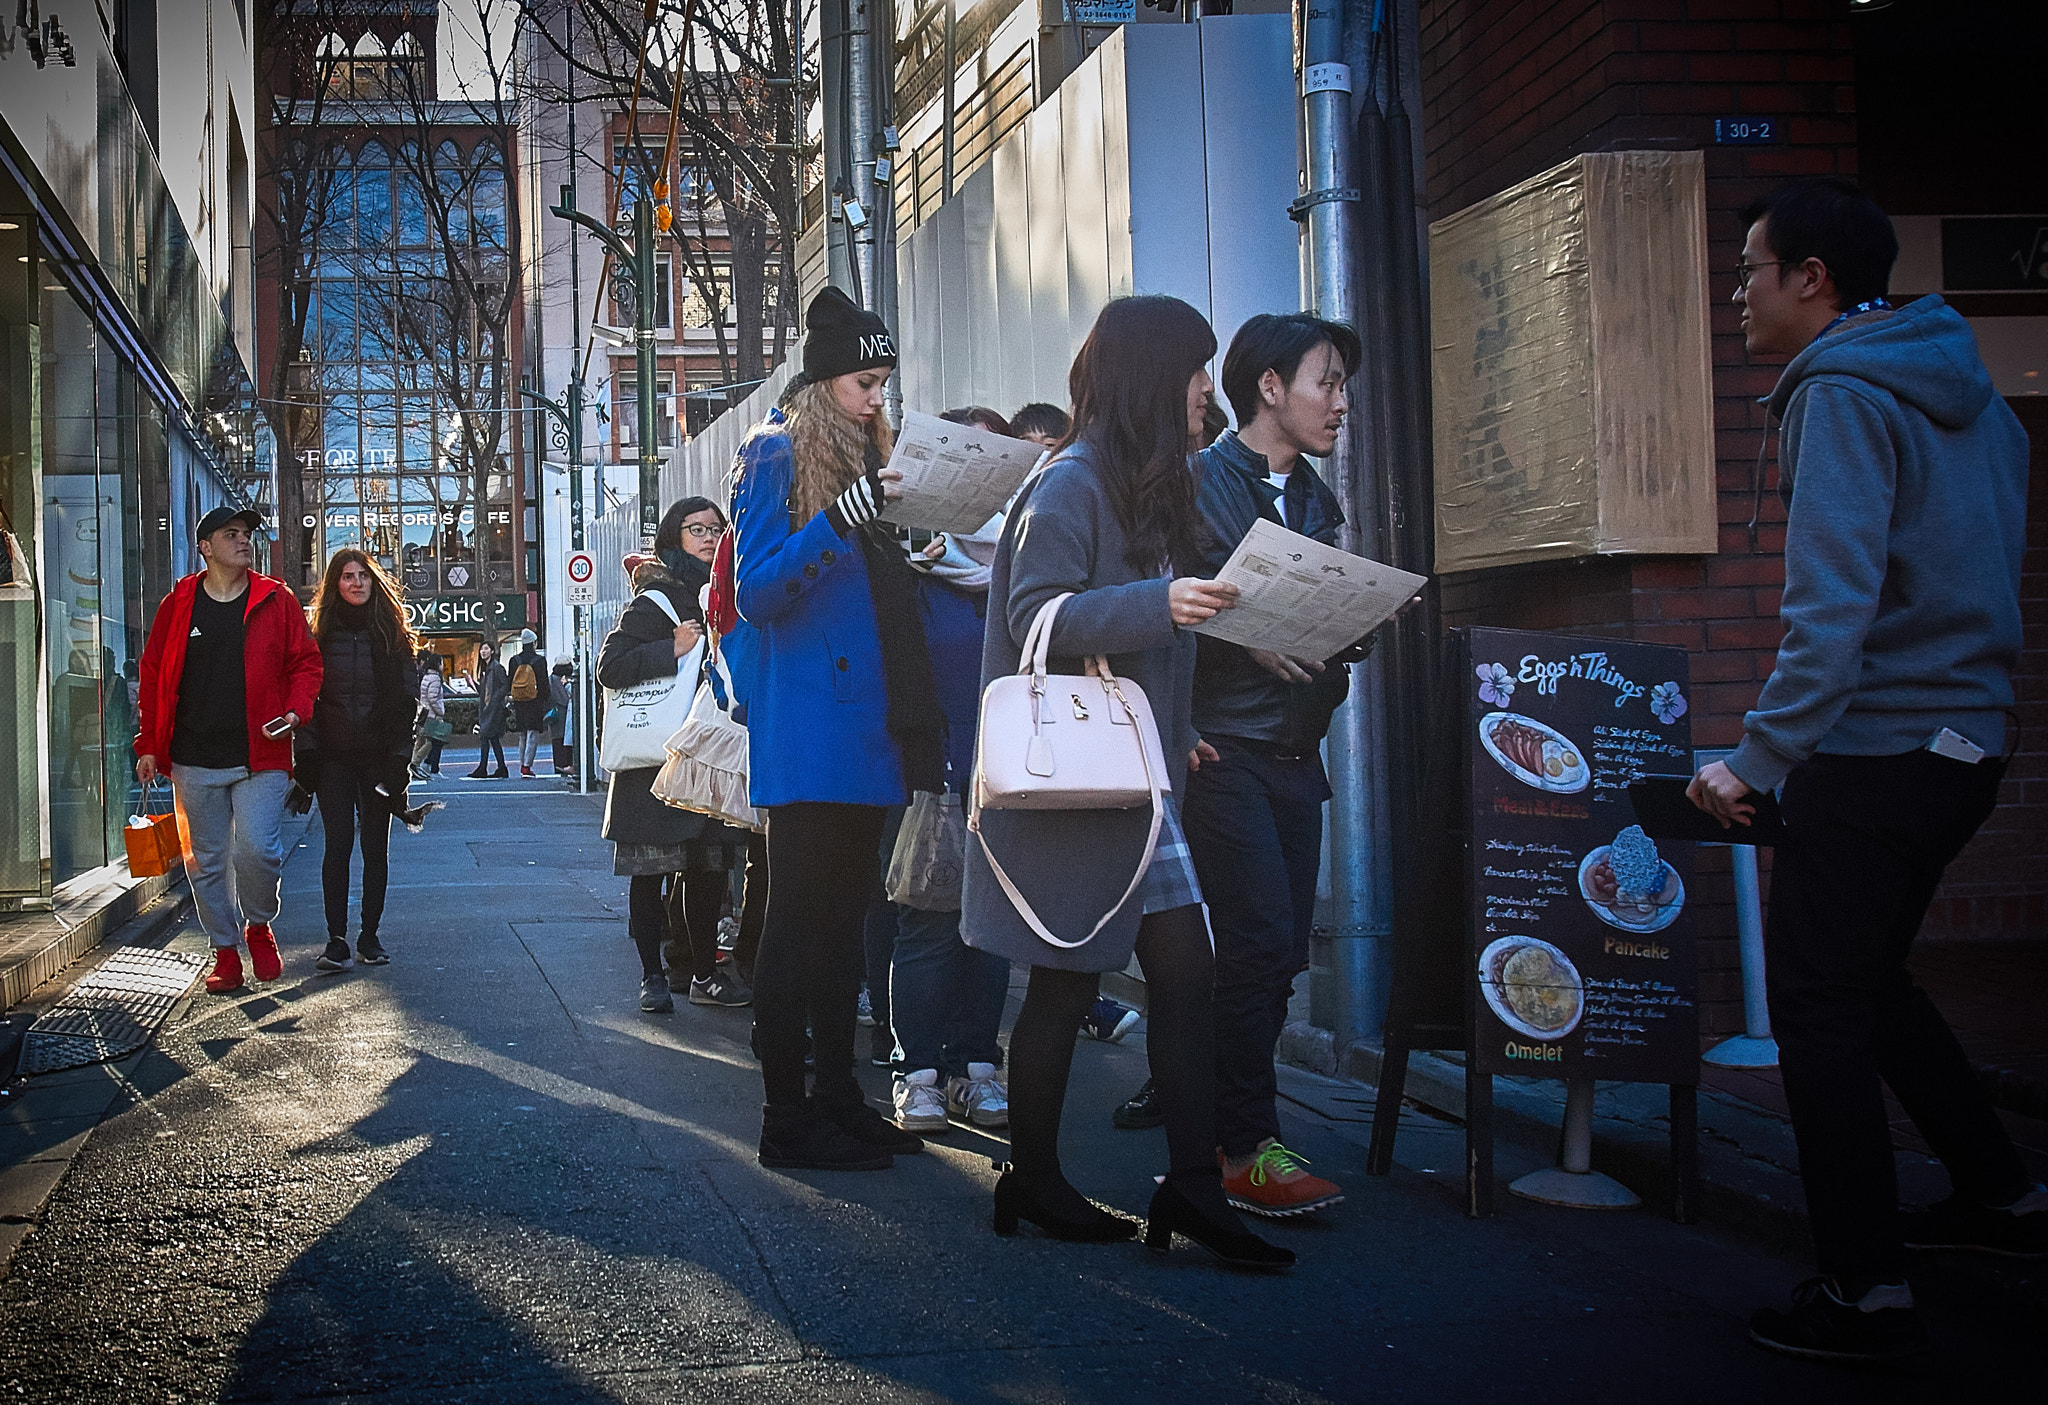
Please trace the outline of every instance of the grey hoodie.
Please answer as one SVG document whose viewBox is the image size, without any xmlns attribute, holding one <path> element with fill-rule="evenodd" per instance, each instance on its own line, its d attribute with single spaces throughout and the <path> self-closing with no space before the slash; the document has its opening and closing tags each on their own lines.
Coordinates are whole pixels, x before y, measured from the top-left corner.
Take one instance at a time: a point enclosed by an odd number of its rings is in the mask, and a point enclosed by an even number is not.
<svg viewBox="0 0 2048 1405">
<path fill-rule="evenodd" d="M 2022 639 L 2019 590 L 2026 510 L 2029 446 L 2014 414 L 1995 393 L 1967 323 L 1935 295 L 1893 313 L 1869 313 L 1816 340 L 1789 364 L 1768 404 L 1782 422 L 1781 478 L 1790 488 L 1782 617 L 1787 628 L 1774 671 L 1744 723 L 1745 738 L 1726 764 L 1758 791 L 1776 787 L 1794 765 L 1817 753 L 1888 756 L 1921 748 L 1945 725 L 1990 752 L 2000 751 Z"/>
</svg>

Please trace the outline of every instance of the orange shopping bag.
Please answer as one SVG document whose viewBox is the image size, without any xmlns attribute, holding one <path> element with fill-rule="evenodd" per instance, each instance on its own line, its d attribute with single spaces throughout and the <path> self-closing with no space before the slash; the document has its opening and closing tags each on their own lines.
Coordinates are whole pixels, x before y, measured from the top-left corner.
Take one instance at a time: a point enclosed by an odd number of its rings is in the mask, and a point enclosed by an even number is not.
<svg viewBox="0 0 2048 1405">
<path fill-rule="evenodd" d="M 140 878 L 165 875 L 182 859 L 181 842 L 175 813 L 148 814 L 150 787 L 145 785 L 142 806 L 145 813 L 131 816 L 123 831 L 131 876 Z"/>
</svg>

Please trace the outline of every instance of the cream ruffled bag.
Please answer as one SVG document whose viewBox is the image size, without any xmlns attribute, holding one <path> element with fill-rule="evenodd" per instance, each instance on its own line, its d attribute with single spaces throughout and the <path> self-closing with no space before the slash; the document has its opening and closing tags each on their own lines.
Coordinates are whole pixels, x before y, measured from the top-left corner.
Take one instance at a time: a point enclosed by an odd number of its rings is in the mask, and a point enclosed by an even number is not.
<svg viewBox="0 0 2048 1405">
<path fill-rule="evenodd" d="M 749 802 L 749 736 L 745 726 L 735 721 L 719 703 L 709 675 L 700 684 L 684 722 L 666 742 L 667 758 L 652 783 L 652 794 L 664 803 L 679 809 L 705 814 L 737 826 L 757 831 L 765 830 L 765 819 Z M 734 696 L 730 674 L 720 652 L 713 645 L 709 658 L 728 699 Z"/>
</svg>

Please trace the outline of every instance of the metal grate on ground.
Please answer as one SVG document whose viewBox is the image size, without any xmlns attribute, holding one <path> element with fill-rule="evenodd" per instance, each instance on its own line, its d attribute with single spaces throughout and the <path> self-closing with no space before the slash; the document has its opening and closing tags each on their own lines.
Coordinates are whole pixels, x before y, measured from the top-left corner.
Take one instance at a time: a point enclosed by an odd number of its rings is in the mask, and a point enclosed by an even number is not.
<svg viewBox="0 0 2048 1405">
<path fill-rule="evenodd" d="M 177 1001 L 187 993 L 208 964 L 204 954 L 126 948 L 116 953 L 34 1022 L 23 1041 L 16 1073 L 24 1075 L 51 1073 L 121 1058 L 141 1048 Z"/>
</svg>

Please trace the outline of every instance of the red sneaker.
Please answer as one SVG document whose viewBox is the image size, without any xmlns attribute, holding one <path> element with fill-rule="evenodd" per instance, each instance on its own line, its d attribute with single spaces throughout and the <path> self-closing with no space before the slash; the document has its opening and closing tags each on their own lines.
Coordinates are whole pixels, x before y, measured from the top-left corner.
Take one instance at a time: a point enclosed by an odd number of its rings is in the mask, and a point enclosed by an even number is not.
<svg viewBox="0 0 2048 1405">
<path fill-rule="evenodd" d="M 1304 1161 L 1278 1142 L 1269 1140 L 1259 1151 L 1252 1163 L 1236 1175 L 1225 1174 L 1223 1187 L 1230 1204 L 1242 1211 L 1274 1219 L 1315 1212 L 1344 1200 L 1343 1192 L 1336 1184 L 1307 1172 Z"/>
<path fill-rule="evenodd" d="M 244 979 L 239 949 L 232 947 L 217 947 L 215 967 L 205 980 L 205 988 L 212 993 L 226 993 L 241 989 Z"/>
<path fill-rule="evenodd" d="M 275 938 L 268 924 L 250 924 L 245 929 L 245 940 L 250 952 L 254 975 L 257 980 L 266 982 L 278 979 L 282 973 L 282 964 Z"/>
<path fill-rule="evenodd" d="M 521 778 L 536 778 L 536 774 L 530 766 L 522 765 L 520 769 Z"/>
</svg>

